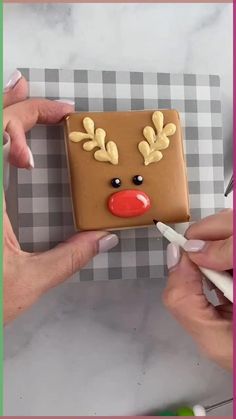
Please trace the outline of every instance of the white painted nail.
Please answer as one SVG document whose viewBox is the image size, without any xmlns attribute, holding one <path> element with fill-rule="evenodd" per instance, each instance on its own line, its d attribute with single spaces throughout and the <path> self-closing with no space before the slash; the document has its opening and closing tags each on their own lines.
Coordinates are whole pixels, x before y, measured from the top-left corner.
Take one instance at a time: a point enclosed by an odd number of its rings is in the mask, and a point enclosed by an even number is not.
<svg viewBox="0 0 236 419">
<path fill-rule="evenodd" d="M 28 145 L 29 160 L 29 169 L 33 169 L 34 167 L 34 159 L 31 151 Z"/>
<path fill-rule="evenodd" d="M 5 192 L 8 189 L 9 183 L 10 170 L 9 163 L 10 146 L 11 142 L 9 134 L 5 131 L 4 130 L 3 137 L 3 183 Z"/>
<path fill-rule="evenodd" d="M 73 100 L 65 99 L 58 99 L 60 100 L 55 100 L 55 101 L 66 104 L 73 106 L 75 105 L 75 102 Z"/>
<path fill-rule="evenodd" d="M 10 136 L 7 131 L 4 131 L 3 134 L 3 146 L 6 146 L 8 143 L 10 147 Z"/>
<path fill-rule="evenodd" d="M 167 266 L 169 270 L 175 268 L 178 264 L 180 260 L 181 255 L 180 252 L 180 248 L 177 244 L 173 243 L 169 243 L 167 247 Z"/>
<path fill-rule="evenodd" d="M 119 243 L 119 239 L 117 235 L 113 234 L 108 234 L 100 239 L 99 242 L 98 251 L 99 253 L 103 253 L 108 251 L 114 247 Z"/>
<path fill-rule="evenodd" d="M 184 250 L 187 252 L 198 252 L 203 251 L 206 245 L 206 242 L 202 240 L 197 240 L 189 239 L 184 245 Z"/>
<path fill-rule="evenodd" d="M 17 83 L 22 77 L 22 75 L 20 71 L 16 69 L 11 75 L 4 89 L 4 93 L 5 93 L 14 88 L 14 87 Z"/>
</svg>

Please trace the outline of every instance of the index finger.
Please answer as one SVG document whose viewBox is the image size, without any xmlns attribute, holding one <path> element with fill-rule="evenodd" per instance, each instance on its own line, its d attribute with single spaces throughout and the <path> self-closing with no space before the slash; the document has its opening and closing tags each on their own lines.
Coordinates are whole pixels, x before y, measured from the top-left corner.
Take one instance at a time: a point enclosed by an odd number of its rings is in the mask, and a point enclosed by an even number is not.
<svg viewBox="0 0 236 419">
<path fill-rule="evenodd" d="M 45 99 L 29 99 L 22 102 L 17 103 L 6 108 L 4 111 L 3 120 L 4 128 L 5 130 L 10 121 L 14 120 L 17 115 L 17 120 L 20 120 L 23 127 L 24 131 L 29 131 L 34 125 L 38 123 L 43 124 L 50 124 L 59 123 L 64 116 L 69 113 L 73 110 L 73 104 L 69 104 L 57 101 L 53 101 Z"/>
<path fill-rule="evenodd" d="M 231 236 L 233 231 L 233 212 L 230 208 L 222 211 L 218 213 L 207 217 L 191 225 L 186 232 L 186 238 L 190 239 L 213 240 L 222 240 L 227 238 Z"/>
<path fill-rule="evenodd" d="M 17 167 L 31 168 L 34 167 L 32 153 L 29 153 L 25 136 L 25 132 L 30 130 L 35 124 L 39 123 L 46 124 L 59 123 L 65 115 L 73 111 L 75 105 L 62 102 L 43 99 L 30 99 L 10 106 L 5 109 L 4 108 L 3 117 L 4 130 L 9 134 L 11 141 L 10 155 L 9 158 L 11 163 Z"/>
</svg>

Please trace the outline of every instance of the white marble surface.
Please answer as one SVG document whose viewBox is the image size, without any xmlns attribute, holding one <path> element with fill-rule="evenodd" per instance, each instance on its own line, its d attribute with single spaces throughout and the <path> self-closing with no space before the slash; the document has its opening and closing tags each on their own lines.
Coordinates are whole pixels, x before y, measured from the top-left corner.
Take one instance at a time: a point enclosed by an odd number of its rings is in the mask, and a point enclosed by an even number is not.
<svg viewBox="0 0 236 419">
<path fill-rule="evenodd" d="M 31 310 L 6 329 L 5 338 L 5 415 L 128 415 L 141 413 L 175 404 L 199 402 L 208 404 L 231 396 L 232 389 L 231 376 L 199 355 L 193 342 L 168 314 L 161 304 L 161 293 L 164 287 L 164 281 L 138 281 L 67 284 L 49 293 Z M 150 4 L 116 5 L 112 4 L 10 5 L 4 5 L 4 80 L 15 67 L 80 68 L 174 72 L 212 73 L 221 75 L 226 171 L 226 181 L 231 174 L 232 126 L 232 4 Z M 231 414 L 231 405 L 211 414 Z M 232 197 L 227 204 L 232 204 Z"/>
</svg>

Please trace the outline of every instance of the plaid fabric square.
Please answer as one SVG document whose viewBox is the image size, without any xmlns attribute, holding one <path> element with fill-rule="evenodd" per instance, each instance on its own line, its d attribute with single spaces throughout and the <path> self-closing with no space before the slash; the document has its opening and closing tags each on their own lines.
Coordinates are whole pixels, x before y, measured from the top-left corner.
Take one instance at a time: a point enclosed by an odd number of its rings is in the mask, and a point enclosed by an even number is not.
<svg viewBox="0 0 236 419">
<path fill-rule="evenodd" d="M 192 220 L 198 220 L 224 207 L 223 158 L 223 150 L 219 77 L 215 75 L 205 75 L 129 72 L 45 69 L 25 69 L 19 69 L 29 82 L 30 96 L 45 97 L 52 99 L 75 99 L 76 111 L 116 111 L 164 108 L 176 108 L 180 113 L 183 130 L 184 146 L 186 156 Z M 37 126 L 30 132 L 28 139 L 35 161 L 35 169 L 31 171 L 18 170 L 18 227 L 19 239 L 23 249 L 30 251 L 39 251 L 48 249 L 74 233 L 62 126 Z M 81 272 L 73 276 L 74 280 L 81 281 L 110 279 L 159 278 L 166 275 L 164 252 L 166 241 L 158 236 L 155 227 L 116 232 L 120 237 L 120 244 L 109 253 L 96 256 Z"/>
</svg>

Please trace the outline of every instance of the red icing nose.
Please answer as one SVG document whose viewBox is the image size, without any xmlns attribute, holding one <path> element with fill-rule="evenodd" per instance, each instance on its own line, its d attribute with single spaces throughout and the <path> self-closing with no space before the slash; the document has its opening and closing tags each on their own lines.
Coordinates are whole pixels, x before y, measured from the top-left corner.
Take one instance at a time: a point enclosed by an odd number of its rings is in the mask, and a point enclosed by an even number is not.
<svg viewBox="0 0 236 419">
<path fill-rule="evenodd" d="M 116 216 L 121 217 L 133 217 L 143 215 L 146 211 L 150 209 L 151 206 L 149 197 L 145 193 L 141 191 L 133 190 L 124 190 L 113 194 L 109 199 L 108 203 L 108 207 L 111 213 Z"/>
</svg>

